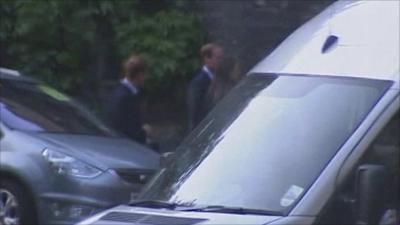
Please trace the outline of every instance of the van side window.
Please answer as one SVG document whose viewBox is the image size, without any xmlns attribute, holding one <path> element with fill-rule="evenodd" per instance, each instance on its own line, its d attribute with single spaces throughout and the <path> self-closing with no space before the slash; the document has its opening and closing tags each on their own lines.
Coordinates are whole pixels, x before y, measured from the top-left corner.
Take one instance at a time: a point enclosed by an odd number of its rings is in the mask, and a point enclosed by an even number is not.
<svg viewBox="0 0 400 225">
<path fill-rule="evenodd" d="M 383 165 L 387 171 L 386 176 L 386 185 L 385 190 L 383 190 L 381 198 L 384 198 L 384 205 L 383 214 L 381 217 L 380 224 L 400 224 L 400 164 L 400 113 L 398 112 L 386 126 L 369 148 L 366 155 L 361 160 L 363 164 L 368 164 Z"/>
<path fill-rule="evenodd" d="M 339 189 L 339 190 L 327 206 L 319 216 L 316 221 L 317 224 L 356 224 L 358 220 L 357 202 L 361 202 L 356 197 L 357 187 L 356 183 L 357 177 L 357 171 L 360 165 L 380 165 L 385 171 L 385 187 L 381 194 L 377 196 L 383 203 L 383 207 L 379 212 L 377 224 L 396 225 L 400 224 L 400 188 L 399 184 L 400 176 L 400 114 L 399 110 L 394 117 L 389 122 L 371 144 L 351 175 Z"/>
</svg>

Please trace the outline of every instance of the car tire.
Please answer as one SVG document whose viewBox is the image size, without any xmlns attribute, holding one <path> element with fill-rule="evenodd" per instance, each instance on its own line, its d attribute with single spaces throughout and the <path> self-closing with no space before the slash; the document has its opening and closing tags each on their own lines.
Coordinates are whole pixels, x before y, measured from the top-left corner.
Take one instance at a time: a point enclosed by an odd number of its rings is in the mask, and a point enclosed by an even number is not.
<svg viewBox="0 0 400 225">
<path fill-rule="evenodd" d="M 21 184 L 8 179 L 2 180 L 0 182 L 0 224 L 4 225 L 37 224 L 35 213 L 35 208 L 31 197 L 23 187 Z"/>
</svg>

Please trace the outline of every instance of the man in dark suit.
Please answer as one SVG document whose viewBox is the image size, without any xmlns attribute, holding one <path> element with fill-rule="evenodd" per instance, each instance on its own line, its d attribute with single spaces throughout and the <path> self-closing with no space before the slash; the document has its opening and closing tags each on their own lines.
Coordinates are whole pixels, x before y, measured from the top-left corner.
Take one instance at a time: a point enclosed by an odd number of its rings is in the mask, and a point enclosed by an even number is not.
<svg viewBox="0 0 400 225">
<path fill-rule="evenodd" d="M 135 55 L 128 58 L 123 65 L 124 77 L 116 87 L 111 96 L 110 102 L 108 105 L 107 114 L 110 125 L 119 132 L 140 143 L 145 143 L 146 139 L 146 134 L 143 128 L 143 124 L 140 106 L 141 105 L 140 88 L 144 86 L 147 69 L 147 63 L 140 57 Z"/>
<path fill-rule="evenodd" d="M 208 43 L 203 46 L 200 51 L 204 64 L 201 70 L 193 79 L 190 83 L 188 89 L 187 97 L 188 125 L 188 129 L 191 130 L 203 119 L 206 113 L 206 108 L 205 104 L 206 96 L 208 90 L 211 82 L 215 76 L 215 72 L 217 68 L 219 63 L 223 57 L 224 53 L 222 47 L 214 43 Z"/>
</svg>

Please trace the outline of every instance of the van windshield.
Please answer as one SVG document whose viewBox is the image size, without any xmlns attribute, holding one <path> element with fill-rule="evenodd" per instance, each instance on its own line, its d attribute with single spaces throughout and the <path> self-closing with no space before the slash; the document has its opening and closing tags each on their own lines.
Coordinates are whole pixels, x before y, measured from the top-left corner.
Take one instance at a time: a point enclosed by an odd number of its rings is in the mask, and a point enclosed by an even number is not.
<svg viewBox="0 0 400 225">
<path fill-rule="evenodd" d="M 0 114 L 1 122 L 13 129 L 24 131 L 59 133 L 79 134 L 101 136 L 115 136 L 115 133 L 104 125 L 82 106 L 65 95 L 48 86 L 33 82 L 28 82 L 2 79 L 0 83 L 1 96 L 0 101 Z"/>
<path fill-rule="evenodd" d="M 142 193 L 141 198 L 192 205 L 214 205 L 266 210 L 286 214 L 299 200 L 310 187 L 324 168 L 358 126 L 379 99 L 391 84 L 391 82 L 362 79 L 335 78 L 318 76 L 261 75 L 254 74 L 249 76 L 234 89 L 202 122 L 184 141 L 177 150 L 174 162 L 160 172 L 158 177 Z"/>
</svg>

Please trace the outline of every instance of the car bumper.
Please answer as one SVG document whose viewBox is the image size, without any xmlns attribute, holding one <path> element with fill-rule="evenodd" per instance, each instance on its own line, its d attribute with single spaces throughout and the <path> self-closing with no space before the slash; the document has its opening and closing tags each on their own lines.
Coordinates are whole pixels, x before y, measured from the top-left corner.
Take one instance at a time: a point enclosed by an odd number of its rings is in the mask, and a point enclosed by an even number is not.
<svg viewBox="0 0 400 225">
<path fill-rule="evenodd" d="M 57 187 L 57 189 L 49 189 L 43 192 L 38 195 L 37 204 L 39 215 L 39 220 L 40 224 L 73 224 L 82 220 L 104 209 L 120 204 L 128 203 L 131 200 L 138 194 L 141 189 L 142 185 L 123 181 L 116 173 L 110 170 L 97 177 L 92 179 L 80 179 L 64 177 L 56 180 L 56 184 L 52 183 L 51 187 Z"/>
</svg>

